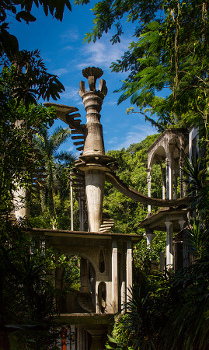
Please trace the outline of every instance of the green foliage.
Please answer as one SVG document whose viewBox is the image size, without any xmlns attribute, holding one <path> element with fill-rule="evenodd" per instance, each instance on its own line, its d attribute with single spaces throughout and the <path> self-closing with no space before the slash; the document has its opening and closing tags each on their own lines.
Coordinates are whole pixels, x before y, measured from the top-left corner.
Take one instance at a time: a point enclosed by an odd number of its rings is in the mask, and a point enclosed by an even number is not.
<svg viewBox="0 0 209 350">
<path fill-rule="evenodd" d="M 198 263 L 181 270 L 173 276 L 167 277 L 160 275 L 146 275 L 142 270 L 138 270 L 137 281 L 134 286 L 131 299 L 127 303 L 127 313 L 118 318 L 114 326 L 112 337 L 108 341 L 107 349 L 135 349 L 172 350 L 176 349 L 199 350 L 204 350 L 208 348 L 209 323 L 208 316 L 209 305 L 208 290 L 209 286 L 208 271 L 208 256 L 203 259 L 200 259 Z"/>
<path fill-rule="evenodd" d="M 197 350 L 206 350 L 209 345 L 208 341 L 209 337 L 209 292 L 209 272 L 208 217 L 208 196 L 207 185 L 208 177 L 205 165 L 207 159 L 198 159 L 197 162 L 187 163 L 186 172 L 190 179 L 188 191 L 193 197 L 191 208 L 194 215 L 194 209 L 196 209 L 196 217 L 190 220 L 190 224 L 187 228 L 188 241 L 194 253 L 195 259 L 194 264 L 186 268 L 179 270 L 171 275 L 168 270 L 165 275 L 161 275 L 157 271 L 153 272 L 151 261 L 159 251 L 162 251 L 165 240 L 165 235 L 161 234 L 156 236 L 156 242 L 151 245 L 150 249 L 146 249 L 146 243 L 143 239 L 134 250 L 134 262 L 133 285 L 132 296 L 127 304 L 127 313 L 121 317 L 116 321 L 112 335 L 107 344 L 107 349 L 143 349 L 172 350 L 176 349 Z"/>
<path fill-rule="evenodd" d="M 36 217 L 36 221 L 39 227 L 43 225 L 45 218 L 47 221 L 47 227 L 56 227 L 64 229 L 68 228 L 69 230 L 70 222 L 69 216 L 70 210 L 69 196 L 70 188 L 69 180 L 70 176 L 70 171 L 75 159 L 70 152 L 58 152 L 60 145 L 64 143 L 70 135 L 70 129 L 68 128 L 64 129 L 60 127 L 54 131 L 52 135 L 49 135 L 46 128 L 42 128 L 39 134 L 35 135 L 34 140 L 35 148 L 42 159 L 43 165 L 45 170 L 43 174 L 42 183 L 36 196 L 33 200 L 31 204 L 32 209 L 31 214 L 32 217 Z M 35 223 L 35 222 L 32 218 L 32 222 Z"/>
<path fill-rule="evenodd" d="M 123 149 L 119 151 L 109 151 L 108 155 L 116 158 L 118 166 L 117 175 L 125 184 L 138 191 L 144 194 L 147 194 L 147 150 L 158 136 L 159 135 L 151 135 L 139 143 L 130 145 L 127 150 Z M 130 199 L 125 197 L 109 184 L 105 184 L 105 191 L 103 207 L 104 216 L 109 216 L 115 220 L 114 232 L 131 233 L 141 233 L 142 231 L 138 226 L 141 221 L 147 216 L 147 207 L 139 203 L 135 203 Z M 152 171 L 153 180 L 152 195 L 154 197 L 162 197 L 162 190 L 160 185 L 161 181 L 161 172 L 158 165 L 154 165 Z"/>
<path fill-rule="evenodd" d="M 17 186 L 17 184 L 27 188 L 31 183 L 31 174 L 35 169 L 39 169 L 41 162 L 40 158 L 34 150 L 32 140 L 34 133 L 38 132 L 40 128 L 48 124 L 52 125 L 55 114 L 52 109 L 47 109 L 40 105 L 35 105 L 31 104 L 27 109 L 22 101 L 18 104 L 17 100 L 13 96 L 13 89 L 16 73 L 16 68 L 12 67 L 11 69 L 4 69 L 0 77 L 0 85 L 1 107 L 0 130 L 1 135 L 0 144 L 1 155 L 0 158 L 0 179 L 1 187 L 0 191 L 1 203 L 1 211 L 10 210 L 13 193 Z"/>
<path fill-rule="evenodd" d="M 50 272 L 54 267 L 54 253 L 50 250 L 43 248 L 37 240 L 29 239 L 28 235 L 24 233 L 23 228 L 4 218 L 0 218 L 0 255 L 1 259 L 0 268 L 0 313 L 1 325 L 12 325 L 13 331 L 12 337 L 15 344 L 15 349 L 25 349 L 36 350 L 37 341 L 39 345 L 38 349 L 42 350 L 49 349 L 52 344 L 54 344 L 56 338 L 53 329 L 53 315 L 55 314 L 54 299 L 54 290 L 51 277 Z"/>
<path fill-rule="evenodd" d="M 52 0 L 32 0 L 28 1 L 20 0 L 5 0 L 0 2 L 0 59 L 4 60 L 5 59 L 4 55 L 8 55 L 6 56 L 9 57 L 18 51 L 19 47 L 17 38 L 13 35 L 9 33 L 9 24 L 8 20 L 10 16 L 15 17 L 16 20 L 20 22 L 24 21 L 28 24 L 37 20 L 31 13 L 34 6 L 34 4 L 37 8 L 42 7 L 46 16 L 50 14 L 58 20 L 62 20 L 65 6 L 71 11 L 71 5 L 69 0 L 58 0 L 60 1 Z"/>
<path fill-rule="evenodd" d="M 45 65 L 40 57 L 40 52 L 37 50 L 31 52 L 24 50 L 15 53 L 9 61 L 4 63 L 4 67 L 2 73 L 1 86 L 2 84 L 1 99 L 1 104 L 4 100 L 3 97 L 3 93 L 9 94 L 9 97 L 16 101 L 17 107 L 22 100 L 26 108 L 29 108 L 29 104 L 37 104 L 37 100 L 41 98 L 49 100 L 51 96 L 55 101 L 60 97 L 59 94 L 64 91 L 64 87 L 55 75 L 48 73 Z"/>
<path fill-rule="evenodd" d="M 155 231 L 155 236 L 150 246 L 151 247 L 147 247 L 147 241 L 145 237 L 134 247 L 133 256 L 134 265 L 136 269 L 140 268 L 141 269 L 145 269 L 143 270 L 148 272 L 149 274 L 152 269 L 154 264 L 156 270 L 159 265 L 160 259 L 160 252 L 164 253 L 165 252 L 166 242 L 166 234 L 165 232 L 161 232 Z"/>
<path fill-rule="evenodd" d="M 131 103 L 136 105 L 141 114 L 161 131 L 171 125 L 186 126 L 197 125 L 201 122 L 207 123 L 208 107 L 208 34 L 209 30 L 208 13 L 208 4 L 202 0 L 178 1 L 167 1 L 163 0 L 155 1 L 142 0 L 138 1 L 134 0 L 125 1 L 105 0 L 96 3 L 92 11 L 95 17 L 93 30 L 85 36 L 87 41 L 100 39 L 103 33 L 107 33 L 114 25 L 115 31 L 111 40 L 113 44 L 120 41 L 120 37 L 123 33 L 122 18 L 126 16 L 128 21 L 134 23 L 134 38 L 122 58 L 113 63 L 111 67 L 113 72 L 129 72 L 129 76 L 118 91 L 122 92 L 119 103 L 131 97 Z M 163 98 L 160 92 L 166 88 L 167 96 Z M 86 3 L 86 0 L 79 3 Z"/>
<path fill-rule="evenodd" d="M 64 282 L 65 284 L 65 291 L 80 290 L 80 285 L 81 287 L 80 280 L 80 257 L 75 255 L 76 256 L 70 256 L 67 260 L 65 266 Z"/>
</svg>

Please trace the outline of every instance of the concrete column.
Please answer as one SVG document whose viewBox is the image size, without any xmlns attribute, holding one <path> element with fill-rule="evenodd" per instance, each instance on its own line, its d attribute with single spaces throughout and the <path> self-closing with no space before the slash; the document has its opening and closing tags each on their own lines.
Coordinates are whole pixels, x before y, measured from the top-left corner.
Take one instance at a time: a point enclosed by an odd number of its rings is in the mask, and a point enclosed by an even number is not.
<svg viewBox="0 0 209 350">
<path fill-rule="evenodd" d="M 84 328 L 80 326 L 76 329 L 78 329 L 77 334 L 77 350 L 85 350 L 85 337 Z"/>
<path fill-rule="evenodd" d="M 125 308 L 126 294 L 125 281 L 122 281 L 121 288 L 121 313 L 125 313 Z"/>
<path fill-rule="evenodd" d="M 118 311 L 118 254 L 117 241 L 113 240 L 115 241 L 112 241 L 112 303 L 113 313 L 119 312 Z"/>
<path fill-rule="evenodd" d="M 132 242 L 130 241 L 128 241 L 127 244 L 126 262 L 126 281 L 127 290 L 126 292 L 127 296 L 127 300 L 128 302 L 131 297 L 131 291 L 133 282 L 132 277 Z"/>
<path fill-rule="evenodd" d="M 105 176 L 104 172 L 103 172 L 96 170 L 89 170 L 85 172 L 85 179 L 86 197 L 88 216 L 88 220 L 89 228 L 90 232 L 98 232 L 100 228 L 102 221 L 102 208 L 103 200 L 104 188 Z"/>
<path fill-rule="evenodd" d="M 73 213 L 73 184 L 71 179 L 70 182 L 70 192 L 71 208 L 71 231 L 75 230 L 74 229 Z"/>
<path fill-rule="evenodd" d="M 79 221 L 80 231 L 84 231 L 84 203 L 83 199 L 79 198 L 78 200 L 79 204 Z"/>
<path fill-rule="evenodd" d="M 169 199 L 169 186 L 170 188 L 169 184 L 170 186 L 169 181 L 169 160 L 167 157 L 165 161 L 166 167 L 166 199 Z"/>
<path fill-rule="evenodd" d="M 169 189 L 169 199 L 173 199 L 173 161 L 171 153 L 169 153 L 169 166 L 168 173 Z"/>
<path fill-rule="evenodd" d="M 70 325 L 70 349 L 68 350 L 76 350 L 76 345 L 75 347 L 76 343 L 76 338 L 75 340 L 76 336 L 76 329 L 75 325 Z"/>
<path fill-rule="evenodd" d="M 148 190 L 148 197 L 151 197 L 151 170 L 149 169 L 147 169 L 147 176 Z M 148 205 L 148 215 L 152 214 L 151 213 L 151 205 Z"/>
<path fill-rule="evenodd" d="M 167 233 L 166 250 L 166 267 L 169 268 L 173 268 L 173 225 L 171 221 L 165 221 L 166 229 Z"/>
<path fill-rule="evenodd" d="M 120 292 L 121 296 L 121 312 L 124 313 L 125 311 L 126 292 L 125 284 L 126 276 L 126 271 L 125 267 L 126 263 L 124 260 L 124 258 L 125 254 L 121 256 L 120 267 L 121 284 L 121 288 Z M 125 253 L 124 250 L 123 253 Z"/>
<path fill-rule="evenodd" d="M 95 291 L 96 305 L 96 314 L 99 314 L 100 312 L 99 302 L 99 298 L 98 289 L 100 281 L 96 281 L 95 287 Z"/>
<path fill-rule="evenodd" d="M 20 220 L 28 217 L 30 213 L 29 207 L 27 205 L 27 193 L 26 189 L 20 186 L 17 186 L 17 188 L 14 192 L 13 195 L 14 213 L 17 220 Z"/>
<path fill-rule="evenodd" d="M 183 157 L 184 153 L 183 148 L 184 147 L 180 146 L 180 151 L 179 164 L 179 168 L 180 184 L 180 198 L 184 196 L 184 191 L 183 176 L 183 171 L 184 161 Z"/>
<path fill-rule="evenodd" d="M 106 306 L 105 313 L 112 313 L 112 282 L 110 281 L 106 281 Z M 97 307 L 98 309 L 99 310 L 99 304 Z M 98 312 L 100 311 L 97 312 L 96 310 L 96 313 L 100 313 Z M 97 289 L 98 291 L 98 287 L 97 285 Z"/>
<path fill-rule="evenodd" d="M 166 184 L 165 180 L 166 176 L 165 171 L 166 173 L 165 169 L 162 169 L 162 199 L 166 199 Z"/>
<path fill-rule="evenodd" d="M 177 179 L 178 179 L 178 175 L 175 171 L 174 176 L 174 189 L 175 199 L 177 199 L 177 188 L 178 184 Z"/>
</svg>

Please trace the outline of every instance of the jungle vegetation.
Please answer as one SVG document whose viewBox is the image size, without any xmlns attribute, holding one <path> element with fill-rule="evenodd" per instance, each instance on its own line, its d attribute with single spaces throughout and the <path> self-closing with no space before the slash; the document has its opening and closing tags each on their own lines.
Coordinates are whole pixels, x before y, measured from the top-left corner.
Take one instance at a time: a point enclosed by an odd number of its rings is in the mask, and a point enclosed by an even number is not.
<svg viewBox="0 0 209 350">
<path fill-rule="evenodd" d="M 187 190 L 196 195 L 191 205 L 196 214 L 188 230 L 195 259 L 195 264 L 174 274 L 167 272 L 163 274 L 151 269 L 150 261 L 157 258 L 164 245 L 164 238 L 162 234 L 148 252 L 143 242 L 135 254 L 134 284 L 128 312 L 118 319 L 107 347 L 116 349 L 203 350 L 209 348 L 209 278 L 208 213 L 209 209 L 208 158 L 208 45 L 209 36 L 208 3 L 202 0 L 160 0 L 156 1 L 142 0 L 101 0 L 94 5 L 95 20 L 92 33 L 87 34 L 86 40 L 97 40 L 113 26 L 116 30 L 111 42 L 116 45 L 123 32 L 121 21 L 124 16 L 135 25 L 134 37 L 122 58 L 112 64 L 112 71 L 117 72 L 126 71 L 130 74 L 121 87 L 120 103 L 129 97 L 136 111 L 157 127 L 160 132 L 169 127 L 200 127 L 200 144 L 204 155 L 193 164 L 187 163 L 186 171 L 191 180 Z M 0 349 L 9 350 L 9 333 L 13 333 L 12 346 L 16 349 L 55 349 L 56 334 L 52 316 L 57 312 L 53 297 L 55 292 L 51 279 L 45 278 L 57 265 L 65 263 L 65 256 L 55 260 L 54 252 L 49 250 L 43 254 L 43 248 L 34 241 L 29 240 L 24 231 L 24 223 L 14 224 L 11 219 L 13 192 L 21 185 L 31 193 L 31 224 L 40 227 L 55 227 L 66 228 L 69 224 L 69 202 L 67 181 L 72 159 L 67 156 L 59 158 L 52 151 L 50 160 L 43 156 L 44 148 L 35 146 L 33 140 L 50 139 L 46 128 L 52 124 L 55 117 L 53 109 L 47 110 L 37 103 L 40 97 L 57 99 L 64 88 L 56 76 L 49 74 L 38 52 L 18 51 L 18 40 L 8 32 L 7 13 L 13 13 L 18 21 L 33 22 L 32 5 L 43 6 L 45 12 L 61 21 L 65 5 L 70 10 L 69 1 L 20 1 L 6 0 L 0 3 L 0 56 L 2 67 L 0 78 L 0 151 L 0 215 L 0 334 L 1 340 Z M 146 150 L 157 136 L 151 136 L 139 144 L 132 145 L 126 150 L 109 152 L 118 160 L 119 167 L 118 174 L 128 184 L 140 191 L 146 191 Z M 107 184 L 105 191 L 104 211 L 115 219 L 115 230 L 120 232 L 142 234 L 137 224 L 145 217 L 146 208 L 125 199 Z M 153 196 L 159 196 L 160 190 L 158 186 L 159 168 L 153 169 L 156 179 L 156 185 L 153 189 Z M 37 189 L 33 180 L 42 177 L 42 186 Z M 161 97 L 161 91 L 167 87 L 168 97 Z M 77 0 L 77 4 L 84 4 L 90 0 Z M 61 204 L 65 209 L 63 218 L 60 210 Z"/>
</svg>

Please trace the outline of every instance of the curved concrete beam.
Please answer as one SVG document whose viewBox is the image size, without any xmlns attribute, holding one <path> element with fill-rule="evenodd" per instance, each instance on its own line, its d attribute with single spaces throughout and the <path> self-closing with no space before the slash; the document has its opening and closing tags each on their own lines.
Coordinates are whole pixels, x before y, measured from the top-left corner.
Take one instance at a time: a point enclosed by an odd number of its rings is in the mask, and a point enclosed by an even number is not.
<svg viewBox="0 0 209 350">
<path fill-rule="evenodd" d="M 172 207 L 182 205 L 187 205 L 191 202 L 192 198 L 190 197 L 186 197 L 173 200 L 165 200 L 149 197 L 144 195 L 129 187 L 118 178 L 115 174 L 106 171 L 105 176 L 105 180 L 109 182 L 119 191 L 123 194 L 136 202 L 141 202 L 142 204 L 155 206 L 160 207 Z"/>
</svg>

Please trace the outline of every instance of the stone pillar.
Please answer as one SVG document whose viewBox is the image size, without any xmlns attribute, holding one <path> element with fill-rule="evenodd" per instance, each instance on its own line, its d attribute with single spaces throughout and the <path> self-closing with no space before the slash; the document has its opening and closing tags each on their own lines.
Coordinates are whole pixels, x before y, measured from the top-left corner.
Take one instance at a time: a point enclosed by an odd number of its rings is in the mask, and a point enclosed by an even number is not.
<svg viewBox="0 0 209 350">
<path fill-rule="evenodd" d="M 166 229 L 167 233 L 166 250 L 166 266 L 169 270 L 169 268 L 173 268 L 173 225 L 171 221 L 165 221 Z"/>
<path fill-rule="evenodd" d="M 166 197 L 166 180 L 165 182 L 166 178 L 166 172 L 164 168 L 160 168 L 162 169 L 162 199 L 164 199 L 165 201 Z"/>
<path fill-rule="evenodd" d="M 89 227 L 90 232 L 98 232 L 100 228 L 102 221 L 102 209 L 104 190 L 105 176 L 104 172 L 97 170 L 87 170 L 85 173 L 85 180 L 86 198 L 88 215 Z"/>
<path fill-rule="evenodd" d="M 169 199 L 173 199 L 173 161 L 171 153 L 169 153 L 169 166 L 168 173 L 169 189 Z"/>
<path fill-rule="evenodd" d="M 174 177 L 174 189 L 175 199 L 177 199 L 177 194 L 178 180 L 177 182 L 178 178 L 178 174 L 175 170 Z"/>
<path fill-rule="evenodd" d="M 121 295 L 121 312 L 124 313 L 125 311 L 126 292 L 126 262 L 124 258 L 125 255 L 124 248 L 123 246 L 122 257 L 121 255 L 120 265 L 120 269 L 121 287 L 120 293 Z"/>
<path fill-rule="evenodd" d="M 121 284 L 121 313 L 125 313 L 125 308 L 126 294 L 125 281 L 123 280 Z"/>
<path fill-rule="evenodd" d="M 82 198 L 80 197 L 78 198 L 79 210 L 79 227 L 80 231 L 84 231 L 84 202 Z"/>
<path fill-rule="evenodd" d="M 95 291 L 96 305 L 96 314 L 99 314 L 100 312 L 99 297 L 98 288 L 99 290 L 99 285 L 100 281 L 96 281 L 95 286 Z"/>
<path fill-rule="evenodd" d="M 27 202 L 29 193 L 28 192 L 25 187 L 20 186 L 16 183 L 15 182 L 16 188 L 16 189 L 13 193 L 13 206 L 14 204 L 13 212 L 15 216 L 17 221 L 28 218 L 30 214 L 30 209 Z M 15 123 L 15 128 L 20 129 L 22 129 L 22 126 L 23 120 L 17 120 Z M 26 171 L 23 167 L 22 172 L 22 174 L 25 175 L 25 171 Z"/>
<path fill-rule="evenodd" d="M 128 302 L 131 297 L 132 283 L 133 283 L 132 278 L 132 242 L 130 241 L 128 241 L 127 244 L 126 262 L 126 277 L 127 295 L 127 300 Z"/>
<path fill-rule="evenodd" d="M 169 186 L 170 188 L 169 184 L 170 186 L 169 181 L 169 160 L 167 157 L 165 161 L 166 167 L 166 199 L 169 199 Z"/>
<path fill-rule="evenodd" d="M 76 350 L 76 329 L 75 325 L 70 325 L 70 350 Z"/>
<path fill-rule="evenodd" d="M 27 190 L 24 188 L 20 186 L 17 186 L 17 188 L 14 192 L 13 195 L 14 213 L 17 220 L 22 220 L 20 219 L 28 218 L 30 211 L 28 206 L 27 205 Z"/>
<path fill-rule="evenodd" d="M 113 311 L 111 312 L 115 313 L 118 312 L 118 254 L 117 241 L 115 240 L 113 241 L 112 242 L 112 305 Z"/>
<path fill-rule="evenodd" d="M 151 170 L 149 169 L 147 169 L 147 176 L 148 190 L 148 197 L 151 197 Z M 151 205 L 148 205 L 148 215 L 152 214 L 151 213 Z"/>
<path fill-rule="evenodd" d="M 70 172 L 70 192 L 71 208 L 71 231 L 75 230 L 74 229 L 74 225 L 73 212 L 73 187 L 72 176 L 72 172 Z"/>
<path fill-rule="evenodd" d="M 85 331 L 83 327 L 79 326 L 77 329 L 77 350 L 85 350 Z"/>
<path fill-rule="evenodd" d="M 184 195 L 184 189 L 183 178 L 183 174 L 184 158 L 183 160 L 184 151 L 182 146 L 180 146 L 180 151 L 179 164 L 179 168 L 180 184 L 180 197 L 181 199 Z"/>
</svg>

